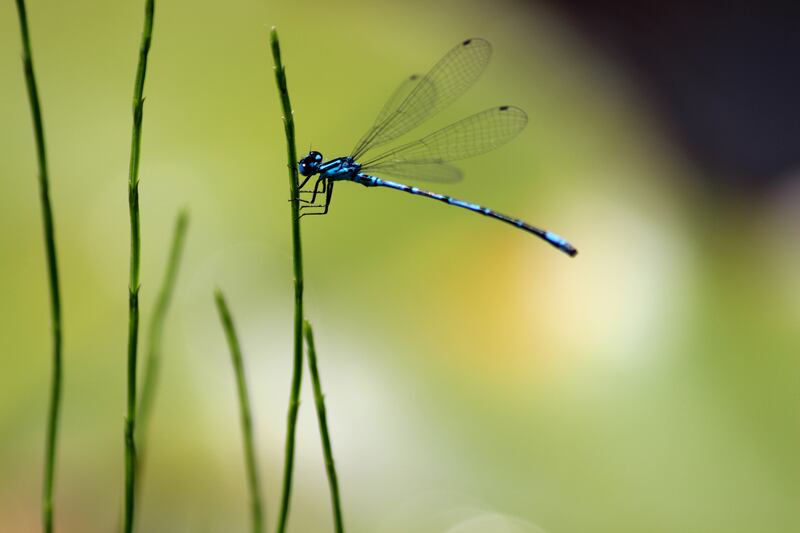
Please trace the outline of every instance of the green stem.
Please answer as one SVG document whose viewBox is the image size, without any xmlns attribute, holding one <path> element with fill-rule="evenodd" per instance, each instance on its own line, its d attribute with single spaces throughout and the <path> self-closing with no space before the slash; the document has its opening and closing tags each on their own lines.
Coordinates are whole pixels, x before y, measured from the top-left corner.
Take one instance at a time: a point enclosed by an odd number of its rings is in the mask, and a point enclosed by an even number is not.
<svg viewBox="0 0 800 533">
<path fill-rule="evenodd" d="M 228 342 L 237 383 L 244 451 L 245 455 L 247 476 L 250 493 L 251 529 L 252 533 L 261 533 L 263 529 L 263 519 L 261 501 L 261 494 L 252 428 L 252 419 L 241 349 L 235 330 L 231 315 L 222 292 L 218 289 L 215 293 L 215 298 L 222 325 Z"/>
<path fill-rule="evenodd" d="M 154 0 L 146 0 L 144 26 L 142 34 L 133 100 L 133 120 L 129 180 L 130 244 L 129 315 L 127 368 L 127 409 L 125 423 L 125 476 L 124 489 L 125 495 L 123 532 L 129 533 L 133 531 L 136 471 L 135 427 L 136 411 L 137 348 L 139 324 L 140 250 L 141 246 L 140 233 L 138 178 L 141 138 L 141 130 L 144 100 L 143 93 L 148 57 L 152 35 L 154 8 Z"/>
<path fill-rule="evenodd" d="M 273 26 L 270 37 L 271 49 L 275 66 L 274 71 L 283 111 L 284 128 L 287 141 L 288 171 L 289 178 L 292 233 L 295 301 L 294 314 L 294 348 L 293 371 L 287 422 L 283 484 L 277 529 L 277 533 L 284 533 L 287 525 L 292 483 L 296 425 L 299 406 L 299 399 L 302 371 L 303 317 L 303 279 L 302 256 L 299 211 L 298 175 L 293 114 L 289 97 L 285 73 L 285 68 L 282 64 L 277 30 Z"/>
<path fill-rule="evenodd" d="M 137 447 L 136 477 L 140 482 L 136 486 L 137 494 L 140 489 L 141 481 L 140 476 L 143 467 L 145 452 L 145 447 L 154 397 L 160 371 L 161 355 L 161 345 L 165 320 L 174 291 L 188 224 L 188 214 L 187 210 L 182 210 L 176 219 L 169 256 L 164 276 L 155 307 L 151 316 L 147 347 L 147 355 L 144 366 L 138 409 L 135 439 Z"/>
<path fill-rule="evenodd" d="M 43 491 L 43 530 L 48 533 L 53 531 L 53 494 L 56 451 L 62 384 L 62 325 L 60 291 L 52 209 L 49 190 L 49 181 L 43 124 L 37 86 L 34 73 L 26 9 L 24 0 L 16 0 L 21 31 L 23 48 L 23 64 L 34 128 L 39 174 L 40 199 L 46 251 L 51 307 L 51 322 L 53 345 L 51 382 L 46 434 Z"/>
<path fill-rule="evenodd" d="M 337 474 L 335 468 L 328 428 L 325 404 L 318 369 L 312 328 L 309 322 L 305 320 L 305 333 L 308 352 L 309 367 L 313 385 L 316 408 L 323 449 L 325 464 L 329 483 L 336 533 L 344 533 Z"/>
</svg>

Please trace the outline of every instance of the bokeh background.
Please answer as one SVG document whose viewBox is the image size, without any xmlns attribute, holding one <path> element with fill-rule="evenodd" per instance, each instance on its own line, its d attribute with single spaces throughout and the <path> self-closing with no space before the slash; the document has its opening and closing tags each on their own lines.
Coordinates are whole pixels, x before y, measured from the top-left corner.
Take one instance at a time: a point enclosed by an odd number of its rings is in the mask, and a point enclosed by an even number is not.
<svg viewBox="0 0 800 533">
<path fill-rule="evenodd" d="M 800 137 L 797 8 L 767 2 L 746 8 L 705 3 L 460 1 L 194 1 L 158 2 L 147 83 L 141 180 L 144 324 L 153 307 L 175 215 L 184 205 L 192 212 L 187 248 L 165 336 L 164 361 L 142 491 L 140 532 L 241 532 L 247 529 L 246 493 L 233 374 L 211 295 L 215 286 L 225 289 L 239 327 L 250 381 L 269 524 L 276 518 L 291 360 L 291 267 L 284 139 L 267 42 L 271 24 L 280 28 L 302 153 L 310 146 L 332 156 L 347 153 L 401 78 L 426 69 L 454 44 L 469 36 L 484 36 L 496 47 L 492 65 L 474 89 L 424 129 L 492 105 L 512 103 L 528 110 L 531 124 L 519 138 L 496 152 L 462 163 L 467 180 L 438 190 L 515 214 L 567 236 L 581 251 L 573 260 L 519 231 L 463 211 L 395 192 L 340 184 L 330 215 L 303 220 L 308 318 L 314 323 L 348 530 L 367 533 L 800 532 L 800 275 Z M 122 492 L 128 249 L 127 174 L 132 86 L 142 21 L 142 2 L 31 2 L 28 7 L 49 152 L 65 316 L 65 386 L 56 493 L 58 531 L 105 532 L 116 527 Z M 44 428 L 49 370 L 49 313 L 32 129 L 21 66 L 19 31 L 12 1 L 0 8 L 0 532 L 39 531 Z M 332 532 L 328 494 L 309 383 L 304 383 L 291 528 L 294 532 Z"/>
</svg>

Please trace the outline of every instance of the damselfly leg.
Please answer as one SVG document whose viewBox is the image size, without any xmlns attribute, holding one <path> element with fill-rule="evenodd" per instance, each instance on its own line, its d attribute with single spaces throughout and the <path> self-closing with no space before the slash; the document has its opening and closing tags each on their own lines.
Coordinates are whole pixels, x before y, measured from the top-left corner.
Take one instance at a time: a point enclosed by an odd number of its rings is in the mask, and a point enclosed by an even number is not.
<svg viewBox="0 0 800 533">
<path fill-rule="evenodd" d="M 324 204 L 314 205 L 308 205 L 300 206 L 300 209 L 313 208 L 321 208 L 323 211 L 311 212 L 302 212 L 299 217 L 301 218 L 306 215 L 323 215 L 327 214 L 332 198 L 333 187 L 334 183 L 330 182 L 331 183 L 323 183 L 323 192 L 326 194 Z M 317 186 L 321 180 L 323 182 L 329 181 L 323 178 L 320 178 L 315 185 L 314 197 L 316 197 L 317 191 Z"/>
<path fill-rule="evenodd" d="M 310 177 L 304 180 L 298 187 L 298 195 L 307 194 L 312 194 L 312 200 L 306 200 L 298 197 L 296 200 L 291 199 L 288 201 L 297 201 L 304 204 L 315 204 L 317 194 L 326 192 L 326 180 L 322 177 L 317 179 L 313 190 L 301 190 L 309 180 Z M 306 206 L 301 206 L 301 210 L 304 207 L 311 207 L 314 205 L 310 205 Z M 315 207 L 322 207 L 320 204 Z"/>
</svg>

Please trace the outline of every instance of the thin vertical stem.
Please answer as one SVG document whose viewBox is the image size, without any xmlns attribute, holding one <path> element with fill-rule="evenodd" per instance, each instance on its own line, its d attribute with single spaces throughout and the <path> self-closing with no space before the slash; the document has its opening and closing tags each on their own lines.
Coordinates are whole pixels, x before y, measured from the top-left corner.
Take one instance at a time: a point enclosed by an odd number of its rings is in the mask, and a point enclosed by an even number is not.
<svg viewBox="0 0 800 533">
<path fill-rule="evenodd" d="M 147 354 L 144 366 L 138 409 L 136 430 L 135 434 L 137 451 L 136 476 L 140 482 L 136 484 L 137 495 L 140 491 L 141 480 L 140 476 L 143 466 L 150 418 L 161 365 L 161 345 L 165 320 L 175 288 L 180 262 L 188 226 L 189 217 L 187 210 L 181 210 L 176 220 L 167 264 L 155 307 L 151 316 L 147 346 Z"/>
<path fill-rule="evenodd" d="M 37 86 L 34 73 L 26 9 L 24 0 L 16 0 L 23 46 L 23 64 L 34 128 L 39 175 L 40 199 L 46 252 L 51 305 L 52 353 L 52 370 L 46 434 L 43 491 L 43 530 L 48 533 L 53 532 L 53 497 L 55 462 L 62 387 L 62 324 L 60 290 L 52 209 L 49 190 L 49 180 L 43 124 Z"/>
<path fill-rule="evenodd" d="M 154 0 L 145 0 L 145 15 L 133 99 L 133 120 L 129 180 L 130 245 L 129 314 L 127 367 L 127 409 L 125 423 L 125 475 L 124 490 L 125 496 L 123 529 L 125 533 L 133 532 L 136 473 L 135 425 L 136 413 L 137 350 L 139 323 L 140 253 L 141 249 L 138 181 L 138 176 L 141 140 L 141 131 L 144 101 L 143 94 L 148 55 L 151 43 L 154 12 Z"/>
<path fill-rule="evenodd" d="M 281 60 L 280 48 L 277 30 L 273 27 L 271 33 L 271 49 L 273 57 L 275 77 L 280 97 L 283 113 L 284 128 L 287 142 L 288 172 L 289 177 L 292 233 L 295 300 L 294 313 L 294 345 L 293 372 L 287 420 L 287 428 L 282 493 L 276 533 L 284 533 L 287 525 L 293 472 L 296 424 L 299 407 L 299 398 L 302 374 L 303 324 L 303 278 L 302 255 L 299 213 L 298 175 L 293 114 L 288 92 L 285 70 Z"/>
<path fill-rule="evenodd" d="M 218 289 L 215 293 L 215 298 L 220 318 L 229 346 L 237 384 L 243 442 L 248 483 L 250 493 L 251 531 L 255 533 L 261 533 L 263 529 L 263 520 L 260 485 L 255 450 L 252 427 L 252 419 L 248 392 L 241 350 L 231 315 L 222 292 Z"/>
<path fill-rule="evenodd" d="M 338 481 L 328 429 L 326 409 L 318 370 L 315 347 L 312 328 L 309 322 L 305 320 L 305 334 L 308 352 L 309 367 L 313 386 L 318 422 L 321 436 L 325 463 L 328 479 L 332 505 L 336 533 L 344 533 L 344 529 L 338 485 Z"/>
</svg>

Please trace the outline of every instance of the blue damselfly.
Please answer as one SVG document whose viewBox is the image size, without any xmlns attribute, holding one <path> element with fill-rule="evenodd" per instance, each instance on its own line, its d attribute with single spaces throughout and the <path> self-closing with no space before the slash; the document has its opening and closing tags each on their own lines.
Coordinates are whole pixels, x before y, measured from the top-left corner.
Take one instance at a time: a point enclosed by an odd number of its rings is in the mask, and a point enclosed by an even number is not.
<svg viewBox="0 0 800 533">
<path fill-rule="evenodd" d="M 452 103 L 473 85 L 488 64 L 491 54 L 491 46 L 487 40 L 475 38 L 465 40 L 452 49 L 423 76 L 414 75 L 406 79 L 385 104 L 372 126 L 362 137 L 349 155 L 326 161 L 320 152 L 312 151 L 299 161 L 299 172 L 304 178 L 299 187 L 301 192 L 312 194 L 311 200 L 296 200 L 304 202 L 303 209 L 319 208 L 302 214 L 327 214 L 331 202 L 334 185 L 337 181 L 351 181 L 369 187 L 382 186 L 437 200 L 497 219 L 534 234 L 570 256 L 575 256 L 578 252 L 570 243 L 558 235 L 480 205 L 377 177 L 376 174 L 407 179 L 446 183 L 461 180 L 461 171 L 448 163 L 494 150 L 517 136 L 527 124 L 527 115 L 521 108 L 506 105 L 491 108 L 468 117 L 423 137 L 372 157 L 363 157 L 371 150 L 400 137 Z M 318 176 L 312 190 L 304 191 L 304 187 L 314 175 Z M 324 202 L 315 204 L 318 194 L 324 194 Z"/>
</svg>

